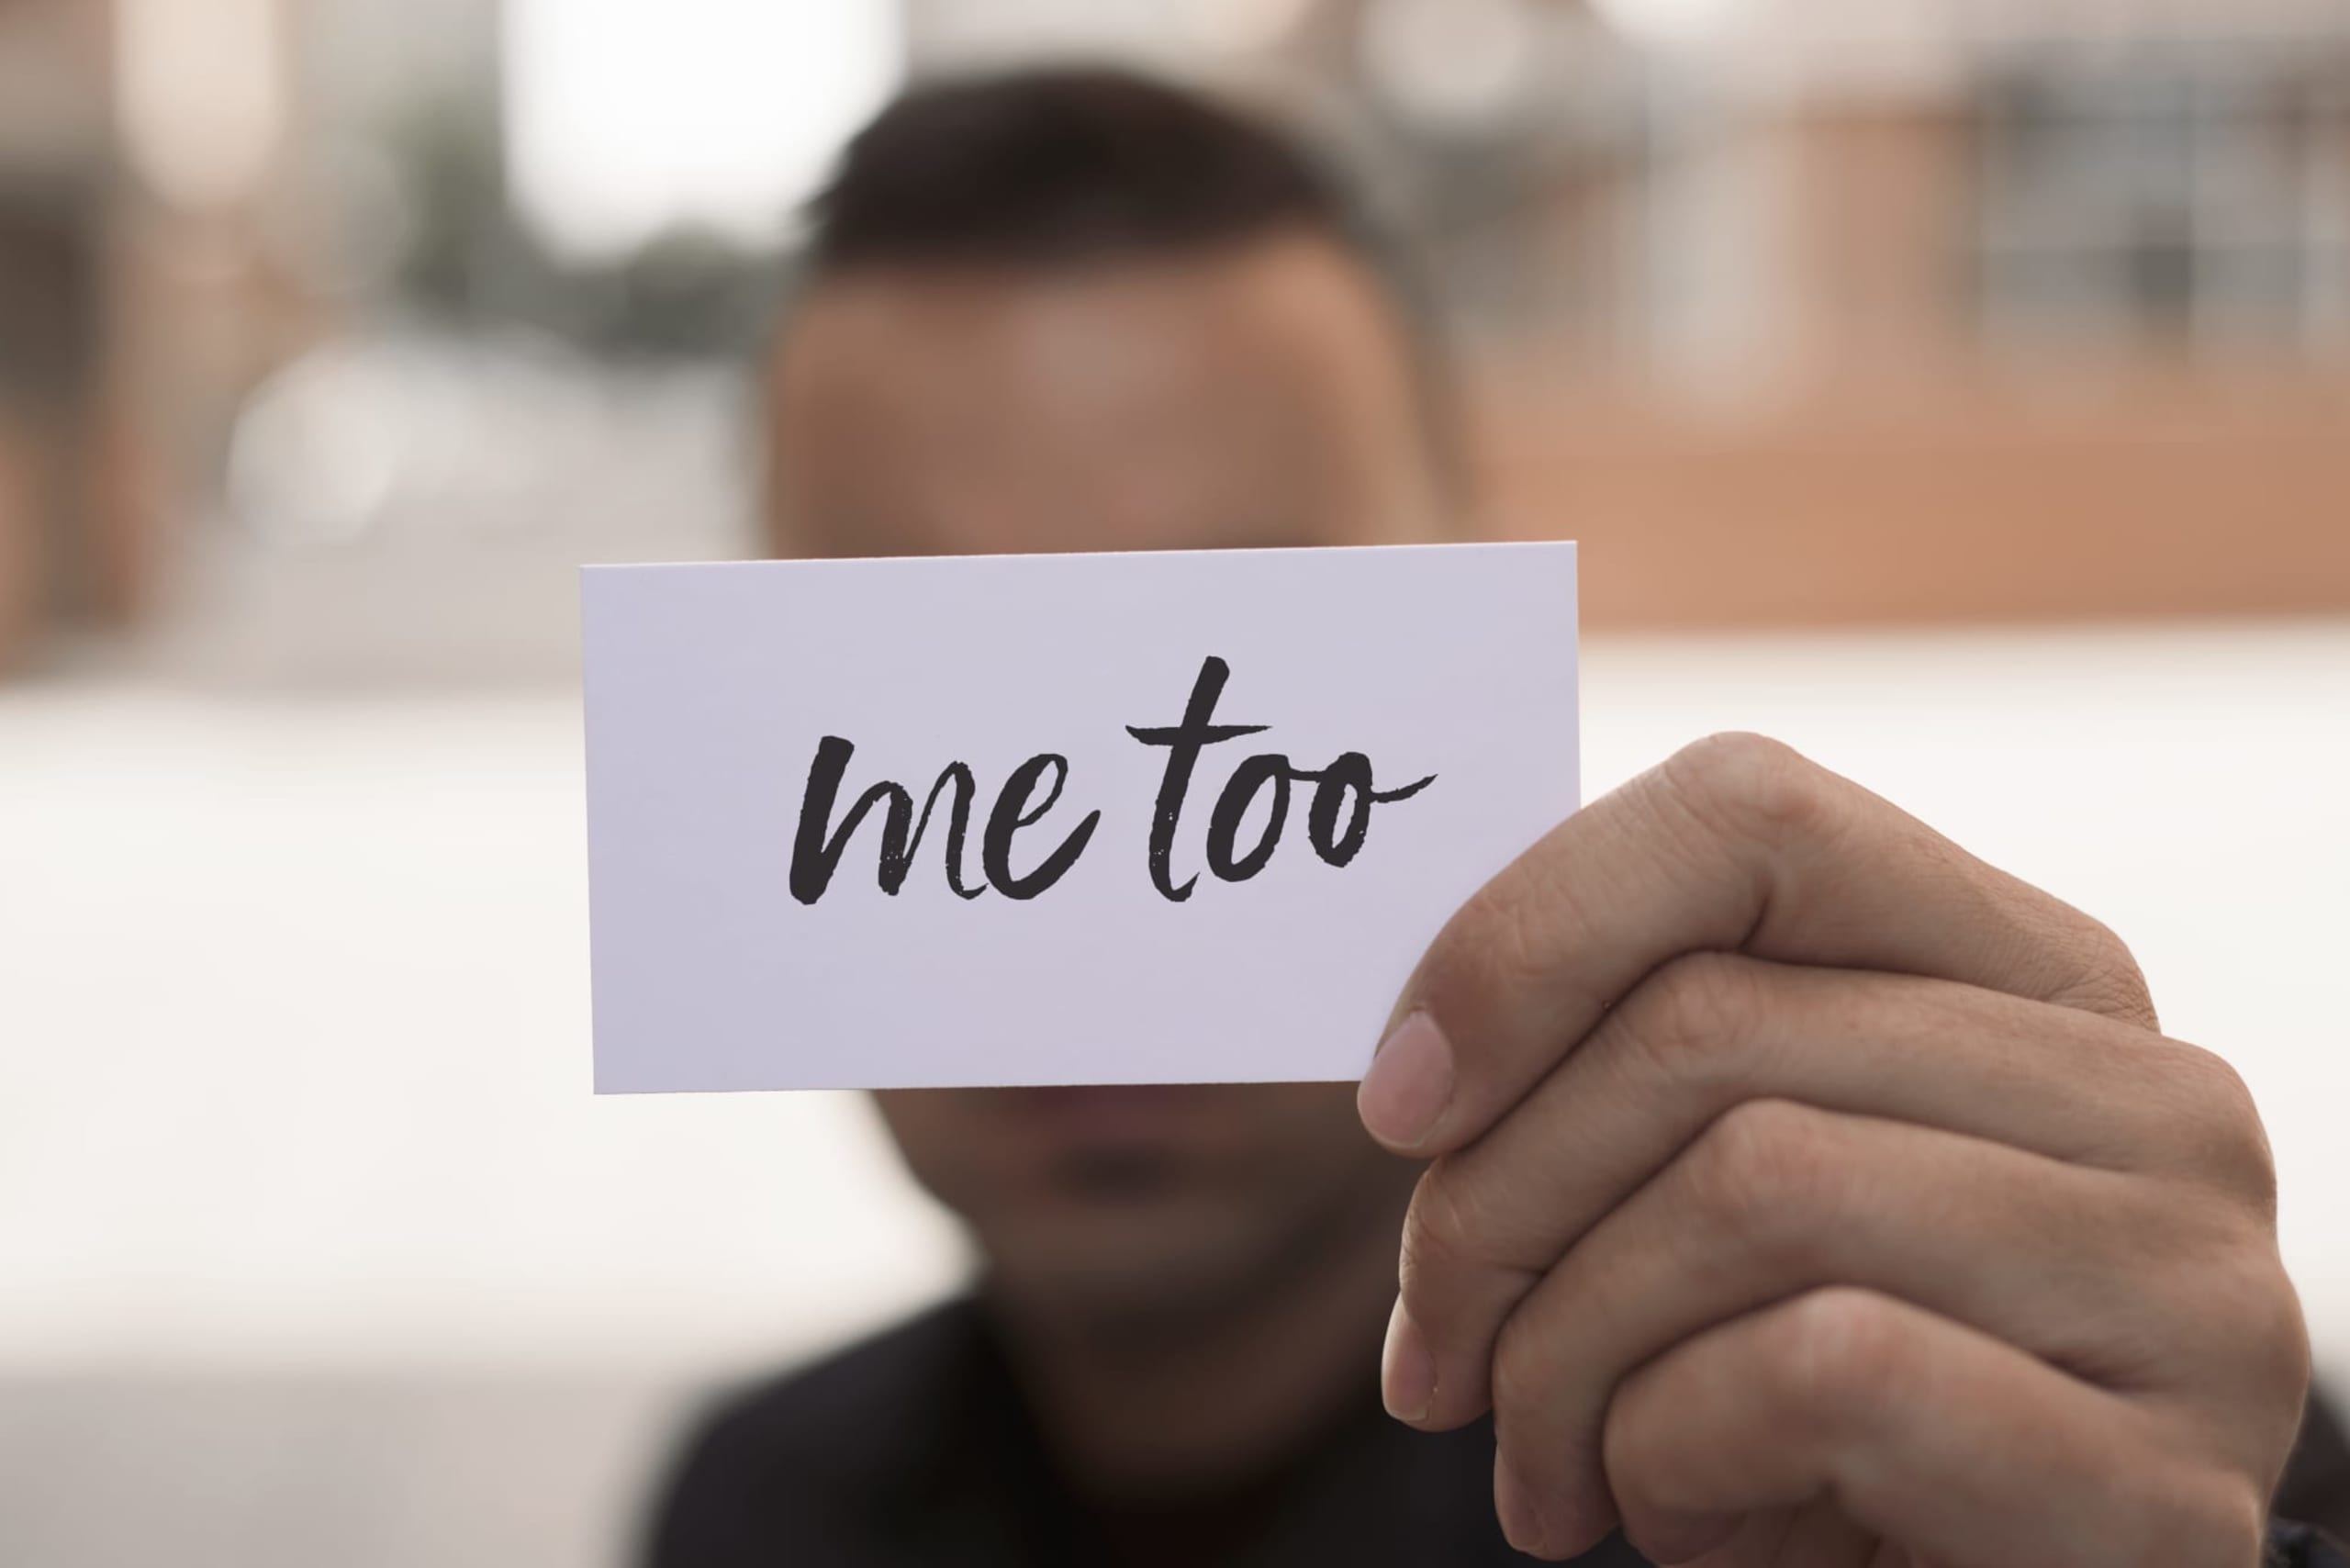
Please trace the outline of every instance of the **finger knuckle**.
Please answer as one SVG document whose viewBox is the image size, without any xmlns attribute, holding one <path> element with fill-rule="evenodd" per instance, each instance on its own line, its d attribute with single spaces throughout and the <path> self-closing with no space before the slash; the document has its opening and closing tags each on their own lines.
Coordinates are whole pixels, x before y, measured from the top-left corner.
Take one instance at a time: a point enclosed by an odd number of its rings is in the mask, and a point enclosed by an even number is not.
<svg viewBox="0 0 2350 1568">
<path fill-rule="evenodd" d="M 1874 1411 L 1907 1399 L 1912 1380 L 1913 1350 L 1900 1315 L 1886 1298 L 1859 1287 L 1835 1286 L 1810 1291 L 1779 1314 L 1772 1366 L 1790 1417 L 1831 1432 L 1846 1432 L 1865 1423 Z"/>
<path fill-rule="evenodd" d="M 1745 1256 L 1774 1259 L 1800 1267 L 1845 1208 L 1848 1181 L 1823 1137 L 1819 1114 L 1787 1101 L 1763 1099 L 1740 1103 L 1717 1119 L 1697 1142 L 1688 1174 L 1697 1211 L 1722 1244 Z"/>
<path fill-rule="evenodd" d="M 1526 1326 L 1521 1317 L 1514 1316 L 1504 1322 L 1494 1339 L 1490 1370 L 1490 1390 L 1496 1418 L 1515 1428 L 1539 1423 L 1542 1414 L 1552 1407 L 1556 1375 L 1544 1336 Z"/>
<path fill-rule="evenodd" d="M 2298 1294 L 2272 1248 L 2255 1248 L 2244 1265 L 2231 1273 L 2226 1303 L 2218 1317 L 2242 1367 L 2237 1375 L 2245 1388 L 2272 1402 L 2280 1412 L 2289 1412 L 2281 1424 L 2288 1442 L 2311 1376 L 2311 1352 L 2306 1322 Z"/>
<path fill-rule="evenodd" d="M 2147 1547 L 2160 1551 L 2161 1560 L 2202 1568 L 2240 1568 L 2243 1563 L 2261 1561 L 2261 1546 L 2266 1536 L 2268 1512 L 2267 1489 L 2245 1477 L 2232 1475 L 2184 1481 L 2172 1491 L 2177 1503 L 2158 1522 L 2161 1540 L 2147 1541 Z"/>
<path fill-rule="evenodd" d="M 1822 827 L 1831 802 L 1824 771 L 1785 744 L 1753 733 L 1731 732 L 1709 735 L 1684 748 L 1664 764 L 1662 776 L 1666 786 L 1682 803 L 1726 832 L 1777 843 L 1806 836 Z"/>
<path fill-rule="evenodd" d="M 1551 934 L 1559 919 L 1556 902 L 1543 898 L 1537 871 L 1528 866 L 1513 878 L 1486 886 L 1471 902 L 1472 929 L 1476 933 L 1474 963 L 1485 983 L 1509 991 L 1542 980 L 1554 966 L 1558 946 Z"/>
<path fill-rule="evenodd" d="M 2182 1103 L 2179 1120 L 2199 1168 L 2205 1170 L 2227 1191 L 2245 1200 L 2262 1215 L 2273 1222 L 2277 1203 L 2277 1178 L 2273 1154 L 2254 1093 L 2240 1073 L 2221 1056 L 2199 1047 L 2182 1045 L 2175 1057 L 2172 1077 Z"/>
<path fill-rule="evenodd" d="M 1462 1180 L 1455 1164 L 1439 1159 L 1423 1172 L 1405 1215 L 1402 1236 L 1400 1283 L 1416 1309 L 1436 1294 L 1429 1283 L 1469 1268 L 1497 1263 L 1497 1231 L 1491 1207 L 1472 1182 Z"/>
<path fill-rule="evenodd" d="M 1600 1437 L 1602 1464 L 1611 1490 L 1619 1504 L 1636 1507 L 1651 1504 L 1652 1482 L 1662 1445 L 1658 1440 L 1658 1422 L 1641 1417 L 1628 1401 L 1619 1398 L 1611 1404 L 1604 1417 Z"/>
<path fill-rule="evenodd" d="M 1762 1002 L 1753 961 L 1717 951 L 1684 955 L 1670 962 L 1636 991 L 1620 1012 L 1616 1031 L 1656 1077 L 1676 1083 L 1715 1084 L 1736 1079 L 1753 1037 L 1753 1026 Z"/>
<path fill-rule="evenodd" d="M 1427 1200 L 1427 1188 L 1425 1180 L 1406 1211 L 1401 1236 L 1399 1269 L 1399 1285 L 1408 1303 L 1426 1294 L 1426 1282 L 1432 1278 L 1439 1278 L 1457 1255 L 1457 1242 L 1449 1224 L 1431 1216 Z"/>
<path fill-rule="evenodd" d="M 2079 915 L 2079 928 L 2070 944 L 2075 952 L 2070 965 L 2076 975 L 2058 1000 L 2065 1004 L 2152 1029 L 2158 1022 L 2150 987 L 2132 950 L 2117 931 L 2087 915 Z"/>
<path fill-rule="evenodd" d="M 1479 999 L 1516 995 L 1558 985 L 1559 954 L 1583 940 L 1576 924 L 1582 905 L 1579 890 L 1559 885 L 1553 860 L 1539 846 L 1470 897 L 1434 945 L 1420 978 L 1420 988 L 1436 1005 L 1466 1002 L 1472 1013 Z"/>
<path fill-rule="evenodd" d="M 2265 1327 L 2256 1332 L 2257 1342 L 2265 1349 L 2260 1358 L 2261 1385 L 2289 1403 L 2298 1422 L 2299 1407 L 2305 1399 L 2312 1378 L 2312 1353 L 2306 1318 L 2296 1290 L 2280 1264 L 2269 1271 L 2267 1290 L 2263 1294 L 2266 1304 Z"/>
<path fill-rule="evenodd" d="M 2173 1190 L 2159 1194 L 2171 1249 L 2144 1278 L 2144 1287 L 2168 1309 L 2146 1326 L 2142 1352 L 2125 1380 L 2223 1386 L 2238 1407 L 2256 1414 L 2264 1406 L 2277 1416 L 2277 1454 L 2288 1444 L 2311 1376 L 2311 1343 L 2299 1294 L 2280 1258 L 2273 1221 L 2250 1215 L 2233 1197 Z"/>
</svg>

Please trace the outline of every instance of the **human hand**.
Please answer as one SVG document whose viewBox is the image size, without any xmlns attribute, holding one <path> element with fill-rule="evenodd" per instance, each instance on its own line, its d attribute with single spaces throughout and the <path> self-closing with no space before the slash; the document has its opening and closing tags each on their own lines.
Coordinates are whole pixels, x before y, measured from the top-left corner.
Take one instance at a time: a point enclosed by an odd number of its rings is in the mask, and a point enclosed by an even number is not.
<svg viewBox="0 0 2350 1568">
<path fill-rule="evenodd" d="M 2275 1245 L 2273 1167 L 2249 1093 L 2218 1057 L 2160 1036 L 2143 980 L 2120 939 L 2084 914 L 1972 857 L 1881 800 L 1768 740 L 1728 735 L 1703 742 L 1567 820 L 1470 901 L 1438 935 L 1410 981 L 1358 1103 L 1371 1133 L 1393 1150 L 1431 1160 L 1409 1209 L 1382 1380 L 1390 1410 L 1430 1430 L 1495 1415 L 1497 1507 L 1513 1543 L 1552 1559 L 1585 1551 L 1617 1524 L 1652 1559 L 1747 1565 L 2252 1564 L 2308 1383 L 2307 1337 Z"/>
</svg>

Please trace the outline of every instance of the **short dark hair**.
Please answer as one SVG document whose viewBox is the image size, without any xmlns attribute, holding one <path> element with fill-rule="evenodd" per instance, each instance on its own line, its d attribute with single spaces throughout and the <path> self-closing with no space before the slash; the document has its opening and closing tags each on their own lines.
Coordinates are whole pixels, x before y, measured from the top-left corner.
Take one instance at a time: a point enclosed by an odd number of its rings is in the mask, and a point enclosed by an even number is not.
<svg viewBox="0 0 2350 1568">
<path fill-rule="evenodd" d="M 1214 248 L 1292 227 L 1321 231 L 1354 248 L 1367 247 L 1367 231 L 1338 184 L 1282 135 L 1202 97 L 1119 69 L 1061 67 L 918 85 L 896 100 L 853 140 L 834 177 L 812 205 L 810 261 L 819 273 L 873 263 L 1049 264 Z"/>
<path fill-rule="evenodd" d="M 1343 184 L 1285 134 L 1203 96 L 1119 68 L 1057 66 L 923 84 L 901 95 L 852 140 L 834 175 L 811 205 L 803 279 L 810 282 L 869 266 L 936 264 L 1035 269 L 1206 252 L 1294 230 L 1326 238 L 1360 262 L 1393 303 L 1439 479 L 1457 493 L 1463 481 L 1449 386 L 1423 295 L 1396 251 L 1370 223 Z"/>
</svg>

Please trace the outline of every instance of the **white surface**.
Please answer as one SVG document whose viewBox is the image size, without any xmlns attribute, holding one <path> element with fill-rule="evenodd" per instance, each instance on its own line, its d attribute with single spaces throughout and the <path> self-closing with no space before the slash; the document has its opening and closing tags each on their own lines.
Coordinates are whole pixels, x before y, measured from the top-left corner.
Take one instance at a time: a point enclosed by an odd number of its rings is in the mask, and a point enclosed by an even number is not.
<svg viewBox="0 0 2350 1568">
<path fill-rule="evenodd" d="M 1574 547 L 1525 543 L 590 567 L 583 579 L 598 1087 L 610 1092 L 1057 1083 L 1329 1081 L 1359 1078 L 1413 963 L 1458 904 L 1574 807 L 1577 773 Z M 1334 865 L 1310 843 L 1309 801 L 1329 784 L 1226 789 L 1254 756 L 1316 773 L 1348 753 L 1369 757 L 1371 792 L 1419 791 L 1384 803 L 1337 789 L 1337 823 L 1368 812 L 1353 857 Z M 1214 659 L 1229 667 L 1208 723 L 1262 731 L 1198 745 L 1163 890 L 1153 883 L 1154 820 L 1178 749 L 1128 733 L 1177 727 Z M 891 812 L 927 823 L 901 885 L 876 884 Z M 1245 802 L 1226 862 L 1271 852 L 1253 877 L 1213 873 L 1211 815 Z M 976 780 L 968 845 L 948 835 L 957 797 L 941 770 L 958 761 Z M 811 765 L 828 736 L 854 744 L 828 809 Z M 1002 823 L 1026 819 L 1000 870 L 982 874 L 980 843 Z M 811 829 L 840 849 L 828 887 L 815 884 Z M 863 796 L 894 781 L 900 801 L 873 806 L 843 839 Z M 1036 788 L 998 795 L 1041 755 Z"/>
<path fill-rule="evenodd" d="M 113 687 L 0 691 L 0 1361 L 19 1365 L 657 1361 L 701 1367 L 794 1351 L 946 1285 L 960 1266 L 946 1226 L 913 1197 L 856 1099 L 826 1096 L 599 1102 L 589 1095 L 585 861 L 576 699 L 240 703 Z"/>
<path fill-rule="evenodd" d="M 576 695 L 466 701 L 236 702 L 109 683 L 0 689 L 0 1375 L 437 1364 L 719 1367 L 803 1347 L 944 1286 L 960 1265 L 948 1232 L 910 1192 L 854 1097 L 589 1098 L 584 875 Z M 2137 946 L 2172 1031 L 2230 1056 L 2262 1102 L 2282 1170 L 2284 1239 L 2326 1363 L 2350 1365 L 2350 1123 L 2342 982 L 2350 970 L 2350 622 L 2267 629 L 1587 644 L 1584 657 L 1585 782 L 1594 795 L 1697 734 L 1734 725 L 1772 731 L 1904 803 L 1966 845 L 2105 917 Z"/>
<path fill-rule="evenodd" d="M 48 1379 L 0 1372 L 0 1561 L 18 1568 L 584 1568 L 631 1563 L 643 1513 L 688 1405 L 674 1379 L 638 1372 L 521 1376 L 478 1373 L 77 1375 Z"/>
<path fill-rule="evenodd" d="M 794 208 L 813 194 L 848 139 L 890 98 L 902 71 L 899 7 L 889 0 L 829 0 L 824 4 L 774 5 L 766 0 L 667 0 L 658 6 L 628 0 L 508 0 L 502 61 L 509 173 L 526 211 L 563 248 L 590 254 L 613 254 L 668 232 L 711 226 L 745 241 L 774 241 Z"/>
</svg>

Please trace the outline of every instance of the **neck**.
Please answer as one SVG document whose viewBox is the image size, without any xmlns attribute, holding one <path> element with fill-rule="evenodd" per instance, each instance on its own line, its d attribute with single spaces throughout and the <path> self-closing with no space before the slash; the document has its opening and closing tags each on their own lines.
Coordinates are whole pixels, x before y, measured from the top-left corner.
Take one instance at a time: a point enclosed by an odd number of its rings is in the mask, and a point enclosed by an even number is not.
<svg viewBox="0 0 2350 1568">
<path fill-rule="evenodd" d="M 1375 1406 L 1380 1349 L 1393 1296 L 1401 1202 L 1382 1197 L 1281 1277 L 1212 1312 L 1185 1318 L 1040 1334 L 1008 1326 L 1009 1349 L 1047 1442 L 1078 1485 L 1102 1495 L 1136 1496 L 1215 1487 L 1262 1473 L 1308 1447 L 1320 1433 L 1352 1412 Z"/>
</svg>

